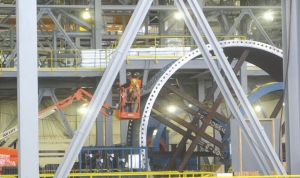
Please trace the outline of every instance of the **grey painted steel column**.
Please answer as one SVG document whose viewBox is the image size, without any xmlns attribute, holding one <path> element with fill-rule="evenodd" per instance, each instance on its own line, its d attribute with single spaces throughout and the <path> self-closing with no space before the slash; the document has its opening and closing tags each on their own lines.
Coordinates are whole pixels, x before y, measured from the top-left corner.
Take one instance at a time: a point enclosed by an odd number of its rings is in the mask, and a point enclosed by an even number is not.
<svg viewBox="0 0 300 178">
<path fill-rule="evenodd" d="M 113 146 L 114 142 L 113 141 L 113 133 L 112 116 L 102 116 L 105 117 L 105 146 Z M 105 102 L 111 106 L 112 104 L 112 89 L 109 89 L 108 87 L 109 92 L 108 94 Z"/>
<path fill-rule="evenodd" d="M 100 110 L 109 91 L 107 88 L 112 86 L 113 82 L 117 75 L 117 71 L 119 71 L 125 59 L 127 52 L 131 46 L 139 29 L 137 26 L 141 26 L 142 22 L 143 21 L 139 19 L 144 19 L 150 7 L 152 0 L 142 0 L 138 2 L 136 7 L 125 31 L 121 39 L 119 44 L 116 49 L 102 78 L 88 107 L 89 112 L 84 115 L 82 120 L 62 160 L 55 175 L 55 178 L 66 178 L 71 170 L 72 167 L 89 133 Z"/>
<path fill-rule="evenodd" d="M 36 17 L 37 13 L 36 0 L 17 0 L 17 11 L 17 25 L 18 69 L 17 80 L 18 92 L 18 133 L 19 143 L 18 166 L 18 174 L 20 178 L 39 177 L 39 158 L 38 125 L 38 82 L 37 59 L 37 28 Z"/>
<path fill-rule="evenodd" d="M 150 64 L 150 60 L 146 60 L 145 63 L 144 72 L 143 73 L 142 86 L 145 86 L 146 85 L 148 81 L 149 69 Z"/>
<path fill-rule="evenodd" d="M 184 1 L 175 0 L 176 4 L 180 11 L 184 14 L 184 19 L 191 33 L 203 56 L 203 57 L 207 64 L 212 74 L 224 97 L 226 102 L 229 106 L 235 117 L 236 117 L 237 121 L 241 127 L 247 141 L 248 142 L 251 149 L 254 153 L 258 162 L 258 163 L 262 169 L 264 174 L 271 174 L 272 172 L 265 158 L 262 153 L 256 146 L 257 145 L 251 130 L 250 129 L 243 118 L 243 117 L 236 104 L 234 99 L 231 94 L 215 62 L 213 61 L 212 56 L 209 52 L 203 40 L 188 11 L 188 10 L 183 2 Z M 202 20 L 201 21 L 198 20 L 200 23 Z M 200 11 L 202 12 L 201 8 Z M 203 26 L 203 24 L 200 25 Z"/>
<path fill-rule="evenodd" d="M 79 37 L 75 37 L 75 44 L 76 46 L 80 46 L 80 42 L 81 38 Z M 80 32 L 80 27 L 77 23 L 75 26 L 75 32 Z M 76 16 L 79 16 L 81 14 L 77 11 L 74 12 Z"/>
<path fill-rule="evenodd" d="M 290 122 L 288 110 L 289 106 L 289 99 L 288 95 L 289 95 L 288 89 L 287 78 L 287 72 L 289 63 L 287 59 L 288 59 L 288 39 L 290 30 L 290 26 L 287 25 L 290 24 L 290 4 L 290 0 L 286 1 L 282 1 L 281 3 L 282 11 L 282 33 L 283 63 L 283 71 L 284 91 L 284 99 L 283 103 L 285 103 L 285 105 L 281 107 L 283 107 L 284 111 L 285 125 L 284 124 L 285 130 L 289 129 Z M 290 132 L 286 132 L 285 134 L 286 140 L 285 146 L 286 154 L 286 167 L 287 173 L 289 173 L 290 175 L 291 169 L 291 164 L 290 159 L 291 161 L 290 146 Z"/>
<path fill-rule="evenodd" d="M 101 114 L 98 114 L 97 118 L 96 119 L 96 146 L 104 146 L 104 134 L 103 127 L 104 129 L 103 124 L 103 117 L 105 117 Z"/>
<path fill-rule="evenodd" d="M 125 143 L 126 143 L 127 132 L 128 126 L 128 121 L 126 120 L 121 120 L 120 123 L 120 139 L 122 144 Z M 120 82 L 122 84 L 126 83 L 126 69 L 125 65 L 126 65 L 125 61 L 124 61 L 122 66 L 119 72 Z"/>
<path fill-rule="evenodd" d="M 165 36 L 165 22 L 161 21 L 159 21 L 159 35 L 163 36 L 164 34 Z M 165 38 L 160 38 L 160 44 L 158 45 L 165 45 Z M 164 14 L 163 16 L 164 12 L 160 11 L 159 14 L 159 19 L 164 19 Z"/>
<path fill-rule="evenodd" d="M 58 63 L 57 58 L 58 54 L 57 43 L 57 32 L 58 32 L 57 30 L 53 30 L 53 59 L 51 55 L 51 59 L 52 59 L 54 60 L 50 61 L 50 65 L 48 64 L 49 66 L 47 67 L 58 67 Z"/>
<path fill-rule="evenodd" d="M 145 31 L 144 35 L 148 35 L 149 27 L 148 29 L 149 25 L 149 16 L 146 16 L 144 23 Z M 145 45 L 148 45 L 149 44 L 149 40 L 147 39 L 145 39 Z"/>
<path fill-rule="evenodd" d="M 10 30 L 10 49 L 13 49 L 14 47 L 14 29 L 11 25 Z"/>
<path fill-rule="evenodd" d="M 286 4 L 286 14 L 290 14 L 290 18 L 283 18 L 283 20 L 287 20 L 285 23 L 287 28 L 284 32 L 288 33 L 284 36 L 287 37 L 286 55 L 284 59 L 285 63 L 285 74 L 286 76 L 285 81 L 287 88 L 285 91 L 288 99 L 286 108 L 288 115 L 286 118 L 286 146 L 287 160 L 286 158 L 287 166 L 287 170 L 289 174 L 300 174 L 299 166 L 299 162 L 300 154 L 299 150 L 300 144 L 300 128 L 299 130 L 300 122 L 300 112 L 299 108 L 300 104 L 300 99 L 299 101 L 300 93 L 299 82 L 298 78 L 300 75 L 300 66 L 299 62 L 300 58 L 300 53 L 299 49 L 300 41 L 300 34 L 299 30 L 300 26 L 300 9 L 299 11 L 300 4 L 300 0 L 287 0 L 285 6 Z"/>
<path fill-rule="evenodd" d="M 278 174 L 287 174 L 283 167 L 273 147 L 257 117 L 254 111 L 244 93 L 241 86 L 238 81 L 230 65 L 227 60 L 222 48 L 221 48 L 208 24 L 202 11 L 198 4 L 193 1 L 189 0 L 188 1 L 195 15 L 197 20 L 201 23 L 202 28 L 219 61 L 226 75 L 228 80 L 231 85 L 241 104 L 245 110 L 250 122 L 253 127 L 264 150 L 268 156 L 272 165 Z M 240 111 L 237 108 L 235 102 L 231 103 L 236 106 L 235 110 L 241 115 Z M 235 118 L 243 120 L 243 117 L 237 117 Z M 226 95 L 227 92 L 222 95 Z"/>
<path fill-rule="evenodd" d="M 96 146 L 104 146 L 104 141 L 105 131 L 104 122 L 105 116 L 103 115 L 99 112 L 99 113 L 97 116 L 95 125 L 96 123 Z M 97 87 L 100 81 L 100 79 L 96 79 L 95 82 L 95 88 Z"/>
<path fill-rule="evenodd" d="M 126 28 L 126 24 L 127 26 L 126 21 L 126 16 L 122 16 L 122 32 L 123 34 Z"/>
<path fill-rule="evenodd" d="M 94 21 L 95 25 L 94 28 L 95 40 L 94 38 L 95 42 L 95 45 L 96 49 L 102 49 L 102 19 L 101 1 L 102 0 L 95 0 L 94 10 L 95 14 L 95 23 Z"/>
<path fill-rule="evenodd" d="M 94 30 L 94 40 L 93 38 L 94 44 L 96 49 L 102 49 L 102 16 L 101 5 L 102 1 L 100 0 L 95 0 L 94 3 L 94 25 L 95 23 Z M 103 141 L 104 136 L 103 125 L 103 117 L 106 117 L 99 113 L 96 119 L 96 146 L 103 146 L 104 144 L 104 139 Z M 110 117 L 111 119 L 111 116 Z"/>
</svg>

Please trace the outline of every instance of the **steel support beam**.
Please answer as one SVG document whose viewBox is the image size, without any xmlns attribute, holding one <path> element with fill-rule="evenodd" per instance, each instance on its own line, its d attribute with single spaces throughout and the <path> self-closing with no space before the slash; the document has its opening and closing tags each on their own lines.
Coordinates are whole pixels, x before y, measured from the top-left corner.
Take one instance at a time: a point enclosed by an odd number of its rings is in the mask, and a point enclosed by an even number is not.
<svg viewBox="0 0 300 178">
<path fill-rule="evenodd" d="M 228 23 L 227 18 L 223 10 L 221 10 L 221 14 L 223 22 L 226 28 L 226 32 L 228 32 L 230 28 L 229 24 Z"/>
<path fill-rule="evenodd" d="M 39 134 L 38 125 L 38 83 L 37 60 L 37 47 L 36 14 L 36 0 L 17 0 L 16 5 L 17 19 L 17 40 L 18 66 L 17 70 L 18 100 L 17 98 L 18 106 L 18 136 L 19 140 L 18 159 L 18 174 L 20 178 L 39 177 L 39 147 L 38 132 Z"/>
<path fill-rule="evenodd" d="M 73 131 L 70 126 L 66 117 L 63 111 L 61 110 L 56 111 L 58 112 L 68 134 L 70 138 L 73 138 L 74 133 L 73 132 Z M 53 87 L 51 90 L 50 88 L 51 98 L 53 102 L 53 103 L 57 103 L 59 102 L 56 96 Z"/>
<path fill-rule="evenodd" d="M 79 126 L 69 146 L 55 175 L 55 178 L 66 178 L 71 170 L 72 167 L 88 135 L 101 108 L 108 94 L 109 90 L 107 90 L 107 87 L 111 87 L 114 81 L 113 79 L 117 77 L 117 71 L 119 71 L 122 65 L 128 50 L 132 44 L 139 29 L 137 26 L 141 26 L 143 21 L 139 19 L 144 19 L 150 7 L 152 0 L 146 1 L 138 1 L 137 7 L 132 16 L 120 42 L 116 49 L 104 74 L 88 107 L 89 112 L 84 115 L 82 121 Z M 142 151 L 142 154 L 145 155 L 145 151 Z"/>
<path fill-rule="evenodd" d="M 5 24 L 10 17 L 15 13 L 15 10 L 12 10 L 6 17 L 1 19 L 0 24 Z"/>
<path fill-rule="evenodd" d="M 226 36 L 229 36 L 233 35 L 233 34 L 236 29 L 238 25 L 239 24 L 246 13 L 247 11 L 246 10 L 242 10 L 242 11 L 232 26 Z"/>
<path fill-rule="evenodd" d="M 203 79 L 199 78 L 198 81 L 198 100 L 201 101 L 205 101 L 205 79 Z M 209 160 L 208 157 L 201 157 L 199 158 L 198 159 L 198 163 L 197 167 L 200 171 L 201 169 L 201 165 L 204 164 L 209 164 Z M 199 146 L 198 147 L 197 151 L 205 151 L 205 149 Z M 198 127 L 200 127 L 202 123 L 200 120 L 198 123 Z M 208 71 L 210 72 L 211 71 L 207 70 Z M 203 142 L 203 139 L 202 140 Z"/>
<path fill-rule="evenodd" d="M 213 106 L 212 111 L 204 120 L 202 120 L 203 123 L 199 129 L 203 130 L 206 129 L 207 125 L 210 124 L 211 120 L 212 112 L 215 112 L 218 107 L 223 99 L 222 95 L 219 94 L 219 95 Z M 250 51 L 249 50 L 245 50 L 242 54 L 239 61 L 238 62 L 235 66 L 234 68 L 234 72 L 237 73 L 240 69 L 242 65 L 246 59 Z M 190 149 L 189 147 L 189 150 L 185 156 L 182 160 L 181 164 L 179 165 L 179 169 L 181 170 L 185 167 L 188 160 L 191 155 L 192 150 L 194 149 L 196 145 L 194 143 Z M 213 94 L 208 94 L 204 101 L 204 102 L 210 100 L 217 88 L 217 86 L 215 82 L 210 92 Z M 217 130 L 222 131 L 222 128 L 218 126 Z M 222 69 L 221 74 L 224 75 L 224 71 Z M 225 135 L 225 130 L 227 129 L 224 129 L 223 132 Z M 197 141 L 196 139 L 195 142 Z"/>
<path fill-rule="evenodd" d="M 192 139 L 192 144 L 189 149 L 183 157 L 181 162 L 179 166 L 179 170 L 183 170 L 185 167 L 188 159 L 190 158 L 191 154 L 200 140 L 201 138 L 201 133 L 205 133 L 205 130 L 210 123 L 212 118 L 216 113 L 217 112 L 213 112 L 213 109 L 208 109 L 210 110 L 208 116 L 204 117 L 206 118 L 201 119 L 202 116 L 203 115 L 193 114 L 196 115 L 193 119 L 191 123 L 191 125 L 195 125 L 200 119 L 203 123 L 199 129 L 200 134 L 197 135 L 193 141 Z M 188 137 L 184 137 L 178 145 L 178 146 L 173 156 L 167 166 L 168 170 L 174 166 L 175 162 L 175 161 L 181 152 L 185 145 Z M 185 96 L 182 92 L 169 84 L 166 83 L 165 86 L 172 91 L 191 102 L 191 100 L 188 100 L 192 98 L 192 97 Z M 214 105 L 216 107 L 218 107 L 223 98 L 219 98 Z M 161 96 L 165 97 L 169 100 L 170 100 L 174 102 L 175 101 L 168 97 L 167 98 L 167 94 L 162 92 L 159 93 L 162 93 Z M 192 133 L 190 132 L 192 131 L 196 133 L 198 133 L 193 130 L 188 130 L 185 135 L 186 136 Z M 222 122 L 227 123 L 227 118 L 224 118 Z M 193 113 L 197 111 L 192 112 L 189 108 L 184 109 Z M 202 109 L 198 109 L 198 113 L 200 113 Z M 183 103 L 180 107 L 184 108 Z M 211 141 L 206 138 L 205 139 L 209 141 Z M 175 103 L 178 104 L 178 102 Z"/>
<path fill-rule="evenodd" d="M 232 11 L 239 11 L 242 9 L 251 9 L 257 11 L 273 9 L 276 10 L 281 10 L 281 6 L 204 6 L 202 11 L 217 11 L 221 10 Z M 48 8 L 52 10 L 62 9 L 71 10 L 81 10 L 86 9 L 92 7 L 89 5 L 37 5 L 37 9 L 44 8 Z M 138 5 L 121 5 L 123 6 L 117 5 L 103 5 L 101 10 L 110 11 L 132 11 L 136 9 Z M 164 11 L 177 10 L 177 6 L 165 5 L 151 5 L 149 9 L 151 11 Z M 10 9 L 14 10 L 16 7 L 16 5 L 13 5 L 5 4 L 5 6 L 1 6 L 1 8 L 6 10 Z"/>
<path fill-rule="evenodd" d="M 152 139 L 148 147 L 152 148 L 152 151 L 160 151 L 160 145 L 159 145 L 161 137 L 163 132 L 166 127 L 164 124 L 160 123 L 159 123 L 154 130 L 152 134 Z"/>
<path fill-rule="evenodd" d="M 113 146 L 114 142 L 113 144 L 113 123 L 112 125 L 113 121 L 112 116 L 107 116 L 106 118 L 103 114 L 103 117 L 105 117 L 105 146 Z M 109 89 L 108 87 L 109 92 L 105 101 L 105 103 L 110 104 L 108 105 L 112 106 L 112 89 Z M 100 134 L 99 136 L 101 136 Z"/>
<path fill-rule="evenodd" d="M 189 113 L 191 122 L 193 119 L 193 117 L 196 117 L 198 113 L 199 114 L 201 115 L 200 117 L 200 121 L 204 122 L 212 127 L 217 130 L 222 131 L 220 132 L 225 132 L 226 129 L 219 125 L 216 121 L 212 120 L 213 121 L 207 121 L 205 118 L 206 116 L 202 114 L 204 110 L 203 111 L 200 107 L 198 111 L 198 112 L 191 108 L 186 105 L 185 104 L 185 103 L 180 102 L 174 99 L 173 97 L 169 96 L 167 92 L 165 92 L 161 91 L 159 95 L 163 97 L 177 106 L 188 113 Z M 213 114 L 214 116 L 216 111 L 211 111 Z M 214 117 L 214 119 L 219 119 L 215 117 Z M 200 110 L 202 113 L 199 112 Z"/>
<path fill-rule="evenodd" d="M 153 156 L 166 157 L 166 156 L 170 157 L 174 155 L 174 152 L 164 152 L 152 151 L 148 153 L 149 156 Z M 215 155 L 213 153 L 209 152 L 202 151 L 200 152 L 194 152 L 193 151 L 192 156 L 205 157 L 215 157 Z"/>
<path fill-rule="evenodd" d="M 149 61 L 145 61 L 145 63 L 144 67 L 145 65 L 144 69 L 142 82 L 142 86 L 145 86 L 147 84 L 148 80 L 149 71 L 150 61 L 148 60 Z"/>
<path fill-rule="evenodd" d="M 95 16 L 94 19 L 95 19 L 94 22 L 95 23 L 93 31 L 94 37 L 93 41 L 94 39 L 95 48 L 98 49 L 102 49 L 102 33 L 103 31 L 102 26 L 104 22 L 102 20 L 102 9 L 101 11 L 102 4 L 102 0 L 95 0 L 94 3 L 95 4 L 94 15 Z"/>
<path fill-rule="evenodd" d="M 213 110 L 206 105 L 200 102 L 196 99 L 190 96 L 188 96 L 183 92 L 175 87 L 168 83 L 167 83 L 163 86 L 174 92 L 178 95 L 186 100 L 192 104 L 202 109 L 203 110 L 204 110 L 209 113 Z M 218 119 L 224 123 L 227 123 L 228 119 L 224 116 L 216 112 L 214 116 L 218 118 Z"/>
<path fill-rule="evenodd" d="M 197 134 L 195 138 L 190 145 L 188 149 L 182 159 L 178 167 L 179 172 L 180 171 L 183 171 L 185 169 L 186 165 L 197 145 L 197 143 L 201 138 L 201 137 L 208 140 L 199 134 Z M 207 122 L 203 122 L 200 128 L 199 129 L 200 133 L 205 131 L 209 125 L 206 123 L 211 121 L 213 116 L 213 112 L 211 112 L 206 116 L 205 121 Z M 216 111 L 220 104 L 223 99 L 222 95 L 220 93 L 219 96 L 216 100 L 211 109 Z M 221 148 L 223 149 L 223 143 Z"/>
<path fill-rule="evenodd" d="M 94 21 L 95 25 L 94 26 L 93 33 L 94 39 L 93 37 L 94 48 L 97 49 L 102 49 L 102 24 L 103 22 L 101 21 L 102 17 L 102 12 L 101 8 L 102 0 L 95 0 L 94 3 L 95 8 L 94 11 Z M 99 114 L 96 119 L 96 145 L 99 146 L 104 146 L 104 135 L 103 126 L 104 116 L 100 114 Z M 111 119 L 111 118 L 112 117 L 108 118 Z"/>
<path fill-rule="evenodd" d="M 283 65 L 284 69 L 284 80 L 285 84 L 284 88 L 285 92 L 285 111 L 286 115 L 285 120 L 286 148 L 286 152 L 287 172 L 290 174 L 300 174 L 299 163 L 300 153 L 298 148 L 300 147 L 300 128 L 299 130 L 300 122 L 300 109 L 299 111 L 300 101 L 299 99 L 300 95 L 300 91 L 299 82 L 295 77 L 300 77 L 300 51 L 297 49 L 300 44 L 300 34 L 299 30 L 300 26 L 300 1 L 296 0 L 287 0 L 282 2 L 283 15 L 282 22 L 284 49 L 283 47 L 284 55 Z"/>
<path fill-rule="evenodd" d="M 245 50 L 239 59 L 235 66 L 233 70 L 234 70 L 235 74 L 237 74 L 249 54 L 250 50 L 246 49 L 248 50 Z M 214 94 L 217 89 L 218 86 L 216 82 L 214 82 L 209 92 L 206 96 L 205 101 L 210 101 L 208 100 L 212 99 Z M 221 75 L 224 76 L 224 72 L 225 71 L 221 70 Z M 230 57 L 229 62 L 233 61 L 232 60 Z"/>
<path fill-rule="evenodd" d="M 176 115 L 169 112 L 168 112 L 166 108 L 162 106 L 155 103 L 153 107 L 153 108 L 161 113 L 163 113 L 168 117 L 182 126 L 186 128 L 192 132 L 193 132 L 197 135 L 199 135 L 203 138 L 207 140 L 216 146 L 222 149 L 222 147 L 223 147 L 221 142 L 215 139 L 209 135 L 204 132 L 206 130 L 201 130 L 196 127 L 195 124 L 192 124 L 185 121 Z M 199 116 L 196 120 L 198 121 L 199 120 Z M 197 140 L 197 145 L 199 141 L 200 140 Z M 197 117 L 196 115 L 195 117 Z"/>
<path fill-rule="evenodd" d="M 179 80 L 180 79 L 176 79 L 176 82 L 180 90 L 183 90 L 181 91 L 185 92 L 184 86 L 182 84 Z M 184 105 L 181 105 L 183 106 L 179 108 L 185 108 L 189 107 L 189 103 L 185 100 L 183 98 Z M 190 112 L 188 115 L 190 119 L 191 122 L 193 118 L 193 117 Z"/>
<path fill-rule="evenodd" d="M 273 111 L 270 116 L 270 118 L 276 118 L 279 113 L 280 110 L 284 108 L 281 107 L 283 107 L 284 95 L 282 95 L 278 101 L 274 109 L 273 110 Z"/>
<path fill-rule="evenodd" d="M 64 10 L 61 9 L 60 12 L 62 15 L 63 16 L 69 20 L 82 27 L 86 29 L 87 30 L 92 30 L 92 26 L 79 18 L 69 13 Z M 101 9 L 100 11 L 100 16 L 101 14 Z M 99 11 L 98 9 L 95 11 Z M 101 0 L 100 0 L 100 4 L 101 2 Z M 101 24 L 100 27 L 101 29 Z"/>
<path fill-rule="evenodd" d="M 182 13 L 185 14 L 184 19 L 201 52 L 211 71 L 225 99 L 225 100 L 229 105 L 232 111 L 242 126 L 243 133 L 247 135 L 246 138 L 251 148 L 254 152 L 260 166 L 262 167 L 264 174 L 271 174 L 271 170 L 262 154 L 258 148 L 252 143 L 255 142 L 254 136 L 253 136 L 251 131 L 247 125 L 238 109 L 234 99 L 230 93 L 230 92 L 225 82 L 220 73 L 218 68 L 214 62 L 211 55 L 206 47 L 204 42 L 191 17 L 183 2 L 183 1 L 176 0 L 176 4 Z M 203 17 L 197 17 L 197 19 L 201 24 L 201 27 L 205 30 L 204 25 L 201 21 L 205 18 L 203 14 L 201 9 L 199 10 L 199 6 L 198 8 L 193 10 L 193 11 L 196 16 L 198 15 L 198 13 L 194 11 L 200 11 Z M 205 33 L 208 38 L 210 34 L 211 33 L 206 33 L 208 32 L 206 30 Z"/>
<path fill-rule="evenodd" d="M 221 13 L 222 12 L 217 12 L 207 17 L 207 20 L 210 21 L 215 18 L 219 16 Z"/>
<path fill-rule="evenodd" d="M 46 96 L 51 97 L 52 100 L 54 104 L 58 103 L 59 102 L 55 94 L 55 89 L 53 88 L 40 88 L 39 90 L 38 103 L 40 103 L 43 97 Z M 57 111 L 59 114 L 61 119 L 68 134 L 70 138 L 72 138 L 74 134 L 63 111 L 61 110 L 57 110 Z"/>
<path fill-rule="evenodd" d="M 58 19 L 60 19 L 59 18 L 58 16 L 58 18 L 57 20 L 56 18 L 53 14 L 50 9 L 45 9 L 45 12 L 50 16 L 53 21 L 55 25 L 60 31 L 63 35 L 66 40 L 71 47 L 76 50 L 77 48 L 76 46 L 72 41 L 63 28 L 60 24 Z M 82 55 L 78 53 L 79 57 Z"/>
<path fill-rule="evenodd" d="M 267 114 L 263 106 L 262 105 L 262 104 L 260 100 L 259 98 L 256 102 L 258 107 L 259 106 L 261 108 L 261 112 L 264 118 L 268 118 Z"/>
<path fill-rule="evenodd" d="M 244 91 L 244 93 L 248 93 L 248 83 L 247 68 L 247 63 L 245 62 L 244 64 L 243 62 L 240 68 L 239 72 L 240 76 L 239 74 L 238 78 L 242 87 Z M 244 53 L 246 51 L 245 49 Z"/>
<path fill-rule="evenodd" d="M 249 16 L 253 19 L 257 27 L 261 32 L 262 34 L 270 45 L 275 46 L 273 42 L 272 41 L 263 28 L 260 24 L 257 19 L 254 15 L 251 10 L 248 10 L 248 12 Z"/>
<path fill-rule="evenodd" d="M 263 146 L 263 150 L 265 151 L 269 158 L 272 165 L 278 174 L 287 174 L 283 167 L 267 136 L 254 111 L 246 97 L 239 83 L 232 70 L 230 65 L 227 60 L 223 51 L 209 26 L 201 9 L 198 4 L 193 1 L 189 0 L 188 1 L 197 20 L 201 25 L 202 28 L 220 63 L 222 68 L 227 76 L 228 80 L 241 104 L 245 109 L 248 117 L 257 135 L 260 142 Z M 236 104 L 231 95 L 230 94 L 231 98 L 225 97 L 225 95 L 230 93 L 228 89 L 224 85 L 224 88 L 220 88 L 228 104 L 230 102 L 231 111 L 233 112 L 236 119 L 240 121 L 244 121 L 243 117 L 238 109 Z M 201 35 L 200 37 L 195 34 L 192 37 L 201 39 Z M 220 77 L 220 73 L 216 71 L 218 76 L 214 76 L 214 78 Z M 188 13 L 186 8 L 185 8 L 186 14 Z M 222 85 L 221 82 L 218 86 Z M 185 7 L 183 3 L 182 7 Z M 265 164 L 260 166 L 266 166 Z M 264 172 L 265 174 L 270 173 Z M 244 128 L 246 126 L 243 124 Z M 260 155 L 256 155 L 257 157 Z M 271 170 L 265 169 L 269 171 Z M 221 81 L 224 82 L 224 80 Z"/>
<path fill-rule="evenodd" d="M 165 118 L 159 115 L 156 115 L 152 117 L 160 122 L 164 124 L 168 127 L 172 129 L 183 136 L 183 138 L 185 138 L 190 140 L 194 140 L 195 136 L 192 135 L 188 132 L 190 131 L 186 131 L 176 125 Z M 211 146 L 200 140 L 198 144 L 202 147 L 206 149 L 210 152 L 214 154 L 214 155 L 219 157 L 223 157 L 223 156 L 220 152 L 220 151 Z M 192 123 L 192 124 L 196 124 L 196 122 L 193 123 L 193 120 Z M 169 164 L 171 162 L 170 160 Z M 185 142 L 186 144 L 186 141 Z"/>
<path fill-rule="evenodd" d="M 124 134 L 122 133 L 127 133 L 128 125 L 128 121 L 126 120 L 121 120 L 120 123 L 120 139 L 122 144 L 125 143 L 126 143 L 126 136 L 127 138 L 126 134 Z M 120 83 L 124 84 L 124 82 L 125 84 L 127 79 L 126 74 L 125 61 L 124 61 L 120 70 L 119 71 L 119 75 Z"/>
</svg>

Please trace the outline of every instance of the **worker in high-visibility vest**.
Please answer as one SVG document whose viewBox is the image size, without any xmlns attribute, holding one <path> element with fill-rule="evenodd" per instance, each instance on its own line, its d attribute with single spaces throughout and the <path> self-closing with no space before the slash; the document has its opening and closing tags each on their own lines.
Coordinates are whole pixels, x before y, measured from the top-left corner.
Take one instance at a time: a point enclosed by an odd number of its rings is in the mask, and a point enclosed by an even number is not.
<svg viewBox="0 0 300 178">
<path fill-rule="evenodd" d="M 118 81 L 117 83 L 122 87 L 126 88 L 127 90 L 126 96 L 125 96 L 127 101 L 130 102 L 135 102 L 137 98 L 138 92 L 140 91 L 142 83 L 140 79 L 139 78 L 140 75 L 139 72 L 135 72 L 133 76 L 133 78 L 131 72 L 127 72 L 126 76 L 127 80 L 122 86 Z M 134 112 L 136 112 L 138 107 L 138 103 L 133 103 L 131 107 L 131 111 Z"/>
<path fill-rule="evenodd" d="M 129 87 L 131 91 L 129 92 L 131 92 L 130 101 L 135 103 L 132 104 L 132 112 L 137 112 L 138 108 L 138 103 L 136 101 L 138 96 L 138 92 L 139 93 L 142 86 L 142 83 L 140 79 L 139 80 L 140 75 L 139 72 L 135 72 L 132 79 L 131 78 L 131 83 Z"/>
<path fill-rule="evenodd" d="M 131 78 L 131 82 L 129 88 L 136 88 L 140 89 L 141 87 L 141 80 L 139 78 L 140 74 L 139 76 L 139 72 L 135 72 L 132 79 Z"/>
</svg>

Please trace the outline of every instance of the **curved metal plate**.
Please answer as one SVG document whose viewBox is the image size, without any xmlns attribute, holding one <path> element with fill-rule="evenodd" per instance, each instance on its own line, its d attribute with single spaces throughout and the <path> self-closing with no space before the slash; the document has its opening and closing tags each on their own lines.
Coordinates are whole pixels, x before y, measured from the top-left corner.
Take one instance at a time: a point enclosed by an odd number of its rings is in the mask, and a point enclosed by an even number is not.
<svg viewBox="0 0 300 178">
<path fill-rule="evenodd" d="M 234 57 L 236 56 L 238 58 L 246 48 L 251 50 L 251 51 L 246 61 L 251 63 L 259 67 L 263 70 L 270 74 L 274 79 L 278 81 L 282 81 L 282 57 L 283 55 L 282 50 L 264 43 L 254 41 L 244 40 L 246 41 L 236 40 L 228 40 L 220 42 L 221 47 L 224 49 L 224 53 L 228 56 Z M 173 62 L 162 70 L 161 70 L 157 76 L 155 76 L 155 81 L 151 81 L 151 86 L 148 86 L 147 89 L 152 89 L 148 99 L 145 106 L 142 116 L 141 121 L 139 132 L 139 146 L 146 147 L 147 130 L 150 114 L 154 103 L 159 93 L 163 86 L 171 76 L 173 74 L 185 64 L 189 61 L 197 57 L 201 56 L 200 50 L 196 49 L 174 62 Z M 142 152 L 142 157 L 145 161 L 145 152 Z M 211 50 L 210 45 L 206 45 L 210 52 Z"/>
</svg>

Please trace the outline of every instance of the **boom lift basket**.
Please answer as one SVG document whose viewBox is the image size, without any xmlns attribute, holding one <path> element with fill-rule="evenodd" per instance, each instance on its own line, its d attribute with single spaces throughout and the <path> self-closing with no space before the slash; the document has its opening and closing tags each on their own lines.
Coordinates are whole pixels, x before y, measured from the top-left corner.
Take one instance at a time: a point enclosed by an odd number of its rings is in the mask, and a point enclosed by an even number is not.
<svg viewBox="0 0 300 178">
<path fill-rule="evenodd" d="M 131 120 L 140 119 L 140 90 L 139 90 L 135 88 L 128 88 L 120 87 L 119 100 L 119 101 L 116 108 L 116 115 L 117 119 L 122 120 Z"/>
</svg>

